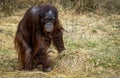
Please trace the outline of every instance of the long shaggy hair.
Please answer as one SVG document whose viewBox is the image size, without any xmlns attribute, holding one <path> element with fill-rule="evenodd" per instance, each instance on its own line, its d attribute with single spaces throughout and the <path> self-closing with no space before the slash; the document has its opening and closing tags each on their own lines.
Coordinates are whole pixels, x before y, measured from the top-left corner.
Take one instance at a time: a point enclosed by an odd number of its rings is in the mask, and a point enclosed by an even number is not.
<svg viewBox="0 0 120 78">
<path fill-rule="evenodd" d="M 35 6 L 28 9 L 23 17 L 19 23 L 18 26 L 15 37 L 14 41 L 15 47 L 16 51 L 17 49 L 18 54 L 18 58 L 19 62 L 22 67 L 22 69 L 26 70 L 30 70 L 32 69 L 34 64 L 34 60 L 40 61 L 37 63 L 42 64 L 43 68 L 43 71 L 44 69 L 49 67 L 49 62 L 50 62 L 47 56 L 46 50 L 50 47 L 51 43 L 52 42 L 54 46 L 55 46 L 59 53 L 63 51 L 65 49 L 63 41 L 63 37 L 62 37 L 63 35 L 62 30 L 64 30 L 62 26 L 59 21 L 58 16 L 58 12 L 56 8 L 54 6 L 50 5 L 38 5 L 40 6 Z M 53 32 L 49 33 L 47 33 L 44 29 L 44 25 L 45 19 L 44 21 L 45 15 L 50 9 L 54 14 L 55 16 L 55 21 L 54 28 Z"/>
</svg>

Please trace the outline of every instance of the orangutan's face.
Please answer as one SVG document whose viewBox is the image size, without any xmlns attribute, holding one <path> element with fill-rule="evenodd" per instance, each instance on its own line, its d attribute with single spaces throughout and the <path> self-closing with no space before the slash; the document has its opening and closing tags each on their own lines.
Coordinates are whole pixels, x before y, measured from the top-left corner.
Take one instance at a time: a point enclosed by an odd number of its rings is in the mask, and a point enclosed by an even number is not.
<svg viewBox="0 0 120 78">
<path fill-rule="evenodd" d="M 52 10 L 50 10 L 46 13 L 45 17 L 45 21 L 44 30 L 47 32 L 52 32 L 54 29 L 55 17 L 54 12 L 53 14 Z"/>
</svg>

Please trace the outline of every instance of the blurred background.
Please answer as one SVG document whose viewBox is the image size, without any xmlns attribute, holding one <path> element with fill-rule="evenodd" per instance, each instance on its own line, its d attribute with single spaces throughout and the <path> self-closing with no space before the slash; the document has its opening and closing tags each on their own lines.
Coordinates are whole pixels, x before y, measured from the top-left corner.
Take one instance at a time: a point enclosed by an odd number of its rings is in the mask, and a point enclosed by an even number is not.
<svg viewBox="0 0 120 78">
<path fill-rule="evenodd" d="M 0 0 L 0 78 L 120 78 L 120 0 Z M 49 48 L 54 51 L 47 56 L 52 60 L 51 67 L 54 69 L 50 72 L 46 73 L 42 72 L 41 66 L 38 66 L 38 68 L 27 72 L 19 70 L 19 67 L 17 57 L 17 53 L 14 48 L 14 38 L 17 27 L 18 24 L 21 19 L 26 11 L 26 10 L 32 6 L 43 4 L 43 3 L 47 3 L 55 5 L 57 8 L 59 12 L 59 17 L 60 21 L 64 28 L 67 32 L 64 32 L 64 39 L 66 50 L 67 51 L 65 51 L 59 55 L 58 54 L 54 47 Z"/>
<path fill-rule="evenodd" d="M 31 6 L 37 5 L 43 3 L 50 3 L 55 5 L 62 8 L 58 8 L 60 9 L 65 9 L 69 11 L 71 10 L 72 11 L 76 13 L 77 14 L 81 14 L 82 12 L 82 14 L 86 13 L 91 12 L 99 14 L 104 14 L 102 13 L 106 14 L 105 13 L 109 14 L 111 13 L 120 14 L 120 1 L 118 0 L 103 0 L 105 1 L 101 0 L 0 0 L 0 8 L 1 16 L 0 14 L 1 18 L 3 16 L 11 15 L 14 11 L 17 11 L 21 9 L 27 8 Z"/>
</svg>

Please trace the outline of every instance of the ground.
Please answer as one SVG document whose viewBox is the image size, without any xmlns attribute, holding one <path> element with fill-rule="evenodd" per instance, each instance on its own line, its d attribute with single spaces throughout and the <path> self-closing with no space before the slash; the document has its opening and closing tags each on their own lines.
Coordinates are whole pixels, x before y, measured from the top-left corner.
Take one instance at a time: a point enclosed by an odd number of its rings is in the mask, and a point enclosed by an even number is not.
<svg viewBox="0 0 120 78">
<path fill-rule="evenodd" d="M 17 26 L 18 23 L 24 14 L 25 10 L 21 10 L 6 18 L 1 18 L 0 21 L 0 78 L 120 78 L 120 15 L 110 14 L 112 15 L 99 15 L 91 13 L 90 13 L 83 15 L 69 14 L 69 12 L 60 11 L 59 14 L 60 21 L 67 32 L 64 32 L 64 40 L 66 49 L 67 50 L 62 53 L 58 55 L 57 51 L 52 47 L 51 48 L 54 52 L 49 54 L 49 56 L 52 60 L 51 66 L 53 70 L 49 72 L 42 72 L 41 67 L 42 66 L 38 66 L 38 69 L 35 69 L 31 71 L 25 71 L 19 70 L 19 67 L 17 57 L 17 53 L 14 48 L 14 44 L 13 42 Z"/>
</svg>

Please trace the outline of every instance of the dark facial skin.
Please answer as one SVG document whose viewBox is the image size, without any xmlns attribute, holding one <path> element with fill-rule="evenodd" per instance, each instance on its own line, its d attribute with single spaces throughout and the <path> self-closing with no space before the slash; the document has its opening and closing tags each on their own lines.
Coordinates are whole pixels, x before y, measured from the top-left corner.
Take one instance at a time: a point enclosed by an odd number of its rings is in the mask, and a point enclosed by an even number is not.
<svg viewBox="0 0 120 78">
<path fill-rule="evenodd" d="M 47 32 L 52 32 L 54 29 L 55 17 L 54 13 L 50 10 L 49 9 L 48 13 L 46 13 L 45 17 L 45 21 L 44 30 Z"/>
</svg>

